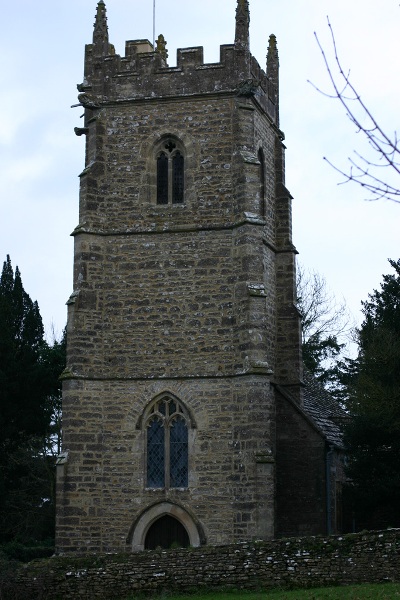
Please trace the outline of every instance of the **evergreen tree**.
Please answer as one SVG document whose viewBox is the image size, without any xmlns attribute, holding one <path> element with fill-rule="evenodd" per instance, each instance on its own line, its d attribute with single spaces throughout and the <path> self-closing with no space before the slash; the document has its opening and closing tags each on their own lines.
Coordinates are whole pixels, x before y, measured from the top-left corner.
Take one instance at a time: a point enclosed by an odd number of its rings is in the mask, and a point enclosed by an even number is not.
<svg viewBox="0 0 400 600">
<path fill-rule="evenodd" d="M 14 275 L 9 255 L 4 265 L 0 281 L 0 409 L 0 447 L 16 443 L 20 437 L 30 434 L 42 435 L 45 431 L 47 419 L 45 407 L 44 387 L 45 383 L 41 376 L 42 367 L 40 359 L 41 350 L 44 344 L 43 333 L 43 326 L 37 303 L 32 301 L 23 287 L 18 267 Z"/>
<path fill-rule="evenodd" d="M 55 342 L 51 347 L 45 342 L 43 326 L 37 302 L 33 302 L 23 287 L 20 271 L 17 266 L 15 275 L 8 255 L 0 279 L 0 542 L 16 538 L 23 540 L 50 536 L 54 528 L 53 503 L 54 472 L 52 452 L 54 427 L 59 426 L 55 418 L 60 412 L 60 389 L 59 376 L 65 364 L 65 342 Z"/>
<path fill-rule="evenodd" d="M 363 304 L 364 320 L 358 333 L 359 354 L 356 360 L 347 365 L 346 373 L 350 400 L 348 405 L 353 417 L 346 431 L 346 443 L 349 460 L 348 474 L 351 481 L 348 491 L 355 510 L 358 526 L 362 528 L 380 528 L 390 526 L 400 526 L 400 327 L 400 261 L 388 260 L 395 271 L 395 275 L 385 275 L 379 291 L 375 290 Z"/>
</svg>

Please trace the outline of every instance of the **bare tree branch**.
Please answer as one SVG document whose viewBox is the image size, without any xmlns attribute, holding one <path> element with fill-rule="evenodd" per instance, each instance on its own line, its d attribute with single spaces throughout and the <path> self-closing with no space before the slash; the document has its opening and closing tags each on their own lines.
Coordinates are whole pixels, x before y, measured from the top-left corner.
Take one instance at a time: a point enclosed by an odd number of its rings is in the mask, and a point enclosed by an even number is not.
<svg viewBox="0 0 400 600">
<path fill-rule="evenodd" d="M 338 73 L 334 73 L 325 51 L 316 33 L 314 33 L 318 46 L 322 55 L 329 78 L 333 88 L 333 93 L 326 93 L 309 81 L 317 91 L 329 98 L 338 99 L 342 105 L 350 122 L 355 125 L 357 133 L 363 133 L 376 159 L 372 160 L 354 150 L 354 157 L 349 158 L 350 168 L 346 171 L 335 165 L 325 157 L 324 158 L 344 179 L 341 184 L 352 181 L 357 183 L 368 192 L 368 200 L 386 199 L 400 203 L 400 190 L 396 185 L 391 183 L 382 175 L 378 173 L 378 169 L 389 168 L 395 176 L 400 176 L 400 147 L 396 130 L 391 137 L 387 135 L 363 101 L 360 95 L 353 85 L 350 80 L 350 71 L 345 72 L 339 59 L 336 42 L 332 26 L 328 17 L 328 25 L 330 32 L 334 57 L 334 64 Z"/>
<path fill-rule="evenodd" d="M 296 279 L 297 291 L 297 304 L 301 315 L 303 344 L 312 337 L 317 338 L 333 336 L 344 341 L 349 339 L 350 334 L 354 328 L 354 322 L 350 313 L 344 300 L 338 302 L 335 297 L 328 288 L 325 278 L 318 273 L 307 271 L 298 262 Z"/>
</svg>

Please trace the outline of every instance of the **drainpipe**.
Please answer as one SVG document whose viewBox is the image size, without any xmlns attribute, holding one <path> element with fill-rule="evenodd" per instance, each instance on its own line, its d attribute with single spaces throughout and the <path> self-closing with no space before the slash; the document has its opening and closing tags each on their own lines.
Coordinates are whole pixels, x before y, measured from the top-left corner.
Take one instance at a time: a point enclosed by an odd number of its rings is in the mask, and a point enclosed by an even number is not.
<svg viewBox="0 0 400 600">
<path fill-rule="evenodd" d="M 334 451 L 334 447 L 332 444 L 326 454 L 326 502 L 327 524 L 327 534 L 330 535 L 332 534 L 332 509 L 331 486 L 331 474 L 332 456 Z"/>
</svg>

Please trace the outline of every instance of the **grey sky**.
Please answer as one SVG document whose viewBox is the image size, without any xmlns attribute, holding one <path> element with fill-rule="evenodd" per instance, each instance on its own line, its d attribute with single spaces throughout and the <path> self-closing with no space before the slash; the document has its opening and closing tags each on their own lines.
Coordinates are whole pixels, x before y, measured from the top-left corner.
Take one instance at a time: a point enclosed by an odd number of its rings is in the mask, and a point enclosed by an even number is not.
<svg viewBox="0 0 400 600">
<path fill-rule="evenodd" d="M 398 103 L 400 83 L 398 72 L 400 7 L 396 0 L 260 0 L 250 0 L 252 52 L 264 68 L 269 34 L 277 34 L 281 70 L 281 127 L 286 135 L 287 155 L 286 183 L 294 198 L 294 241 L 304 267 L 321 272 L 338 298 L 345 298 L 356 319 L 360 320 L 360 302 L 380 283 L 382 274 L 389 272 L 388 258 L 399 258 L 400 205 L 382 201 L 365 203 L 363 191 L 354 185 L 338 186 L 339 176 L 321 159 L 325 155 L 342 167 L 355 147 L 362 152 L 366 144 L 347 121 L 339 105 L 317 93 L 307 81 L 311 80 L 320 87 L 328 89 L 327 77 L 313 34 L 316 29 L 325 46 L 329 47 L 328 14 L 334 28 L 342 62 L 351 69 L 352 77 L 367 104 L 390 133 L 398 127 Z M 84 140 L 74 135 L 73 128 L 80 125 L 81 108 L 70 109 L 77 100 L 76 84 L 82 81 L 84 44 L 90 43 L 96 6 L 96 0 L 49 1 L 16 0 L 2 4 L 2 36 L 0 43 L 0 262 L 10 253 L 14 267 L 19 264 L 26 290 L 39 304 L 47 332 L 53 324 L 59 333 L 67 320 L 65 303 L 72 290 L 73 243 L 69 235 L 78 222 L 78 175 L 84 167 Z M 233 43 L 236 0 L 194 0 L 183 3 L 179 0 L 157 0 L 156 33 L 163 33 L 167 41 L 170 65 L 176 64 L 176 47 L 203 45 L 206 62 L 218 61 L 220 43 Z M 152 38 L 152 0 L 107 0 L 110 39 L 119 54 L 124 54 L 125 39 Z"/>
</svg>

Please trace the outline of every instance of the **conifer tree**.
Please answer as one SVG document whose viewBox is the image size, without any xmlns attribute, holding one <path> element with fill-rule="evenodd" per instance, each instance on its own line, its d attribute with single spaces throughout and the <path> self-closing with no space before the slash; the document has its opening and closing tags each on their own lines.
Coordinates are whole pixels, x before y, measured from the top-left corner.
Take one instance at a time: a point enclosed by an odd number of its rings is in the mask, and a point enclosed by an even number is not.
<svg viewBox="0 0 400 600">
<path fill-rule="evenodd" d="M 349 407 L 353 417 L 346 431 L 346 443 L 349 460 L 348 476 L 351 482 L 348 490 L 355 512 L 356 520 L 359 528 L 381 528 L 389 526 L 400 527 L 400 318 L 400 261 L 388 260 L 396 274 L 384 275 L 380 290 L 375 290 L 363 304 L 364 320 L 358 333 L 359 352 L 357 359 L 347 366 L 347 384 L 350 398 Z"/>
<path fill-rule="evenodd" d="M 53 443 L 52 435 L 56 426 L 55 417 L 60 411 L 60 389 L 59 376 L 65 364 L 65 342 L 55 342 L 51 347 L 45 342 L 43 325 L 37 302 L 33 302 L 24 289 L 18 266 L 14 272 L 8 255 L 0 276 L 0 542 L 17 538 L 24 542 L 29 538 L 38 538 L 51 536 L 53 528 L 53 458 L 50 451 Z"/>
<path fill-rule="evenodd" d="M 45 399 L 43 395 L 45 383 L 41 379 L 41 368 L 40 353 L 44 344 L 43 333 L 43 326 L 37 303 L 32 301 L 23 287 L 18 266 L 14 275 L 9 255 L 7 257 L 0 280 L 0 407 L 0 440 L 1 446 L 12 444 L 25 435 L 34 434 L 42 435 L 46 429 Z"/>
</svg>

